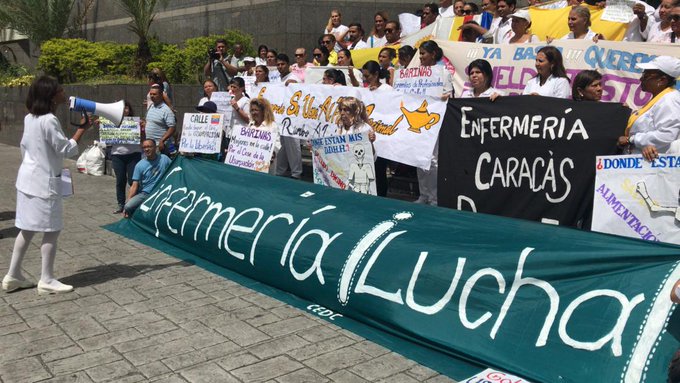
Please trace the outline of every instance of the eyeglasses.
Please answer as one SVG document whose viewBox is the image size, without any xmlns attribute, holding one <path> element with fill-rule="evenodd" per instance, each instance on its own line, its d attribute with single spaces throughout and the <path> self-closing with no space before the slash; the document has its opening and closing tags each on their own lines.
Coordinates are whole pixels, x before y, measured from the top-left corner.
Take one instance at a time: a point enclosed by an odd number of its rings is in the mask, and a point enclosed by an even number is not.
<svg viewBox="0 0 680 383">
<path fill-rule="evenodd" d="M 303 54 L 297 54 L 296 52 L 295 57 L 302 57 L 305 55 Z"/>
<path fill-rule="evenodd" d="M 677 15 L 672 15 L 671 14 L 670 19 L 672 22 L 676 22 L 680 21 L 680 15 L 675 14 Z"/>
</svg>

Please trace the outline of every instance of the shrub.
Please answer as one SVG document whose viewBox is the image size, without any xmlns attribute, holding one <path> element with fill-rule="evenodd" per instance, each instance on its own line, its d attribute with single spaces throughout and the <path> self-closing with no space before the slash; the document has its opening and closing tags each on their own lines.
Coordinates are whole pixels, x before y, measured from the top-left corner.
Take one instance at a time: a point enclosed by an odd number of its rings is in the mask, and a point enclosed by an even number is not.
<svg viewBox="0 0 680 383">
<path fill-rule="evenodd" d="M 52 39 L 45 42 L 41 47 L 41 54 L 39 58 L 38 68 L 55 77 L 63 84 L 95 79 L 107 75 L 126 75 L 130 70 L 136 46 L 129 44 L 119 44 L 108 42 L 101 42 L 95 43 L 80 39 Z"/>
<path fill-rule="evenodd" d="M 236 30 L 226 30 L 224 35 L 214 35 L 192 38 L 185 40 L 183 50 L 177 47 L 169 48 L 166 46 L 162 53 L 155 58 L 156 59 L 147 66 L 149 70 L 155 67 L 161 68 L 166 74 L 171 83 L 187 83 L 191 84 L 200 83 L 203 78 L 203 70 L 204 66 L 208 60 L 207 55 L 208 49 L 214 47 L 216 39 L 226 39 L 228 47 L 232 47 L 237 42 L 242 44 L 246 55 L 253 55 L 255 51 L 253 45 L 253 41 L 252 36 Z"/>
</svg>

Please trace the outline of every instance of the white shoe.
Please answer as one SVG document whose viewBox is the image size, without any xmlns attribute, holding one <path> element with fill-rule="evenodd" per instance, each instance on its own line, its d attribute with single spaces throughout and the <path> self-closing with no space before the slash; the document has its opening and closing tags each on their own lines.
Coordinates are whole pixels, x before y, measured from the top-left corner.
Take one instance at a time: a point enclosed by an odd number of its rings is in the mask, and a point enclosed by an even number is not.
<svg viewBox="0 0 680 383">
<path fill-rule="evenodd" d="M 24 279 L 17 279 L 7 275 L 2 279 L 2 289 L 8 292 L 10 292 L 21 289 L 25 289 L 34 287 L 35 283 L 31 281 Z"/>
<path fill-rule="evenodd" d="M 68 293 L 73 291 L 73 286 L 64 284 L 55 279 L 49 284 L 42 281 L 39 281 L 37 286 L 38 294 L 42 295 L 47 294 L 57 294 Z"/>
<path fill-rule="evenodd" d="M 424 196 L 420 195 L 418 199 L 414 201 L 414 203 L 421 204 L 427 204 L 428 202 L 428 198 Z"/>
</svg>

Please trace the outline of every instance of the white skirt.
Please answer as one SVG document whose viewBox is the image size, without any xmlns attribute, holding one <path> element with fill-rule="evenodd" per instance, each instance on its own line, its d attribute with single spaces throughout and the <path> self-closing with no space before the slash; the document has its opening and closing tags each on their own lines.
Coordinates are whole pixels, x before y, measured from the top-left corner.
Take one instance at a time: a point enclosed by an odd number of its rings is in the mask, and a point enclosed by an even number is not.
<svg viewBox="0 0 680 383">
<path fill-rule="evenodd" d="M 42 232 L 53 232 L 63 230 L 63 208 L 62 197 L 58 196 L 54 198 L 42 198 L 25 194 L 17 190 L 17 200 L 15 226 L 20 229 L 24 230 Z"/>
</svg>

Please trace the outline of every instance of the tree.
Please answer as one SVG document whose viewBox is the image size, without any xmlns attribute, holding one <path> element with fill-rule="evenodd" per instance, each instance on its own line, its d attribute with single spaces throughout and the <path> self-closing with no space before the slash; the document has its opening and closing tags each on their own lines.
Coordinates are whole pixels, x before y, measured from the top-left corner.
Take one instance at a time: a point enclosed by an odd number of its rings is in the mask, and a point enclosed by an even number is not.
<svg viewBox="0 0 680 383">
<path fill-rule="evenodd" d="M 151 60 L 152 56 L 149 44 L 149 39 L 150 27 L 156 14 L 154 9 L 159 1 L 164 7 L 167 6 L 167 0 L 119 0 L 121 6 L 128 16 L 132 19 L 128 25 L 128 29 L 138 36 L 138 43 L 133 72 L 134 75 L 140 77 L 146 72 L 146 66 Z"/>
<path fill-rule="evenodd" d="M 68 29 L 70 16 L 75 0 L 0 0 L 0 24 L 4 25 L 26 36 L 33 42 L 39 45 L 48 39 L 62 37 Z"/>
</svg>

